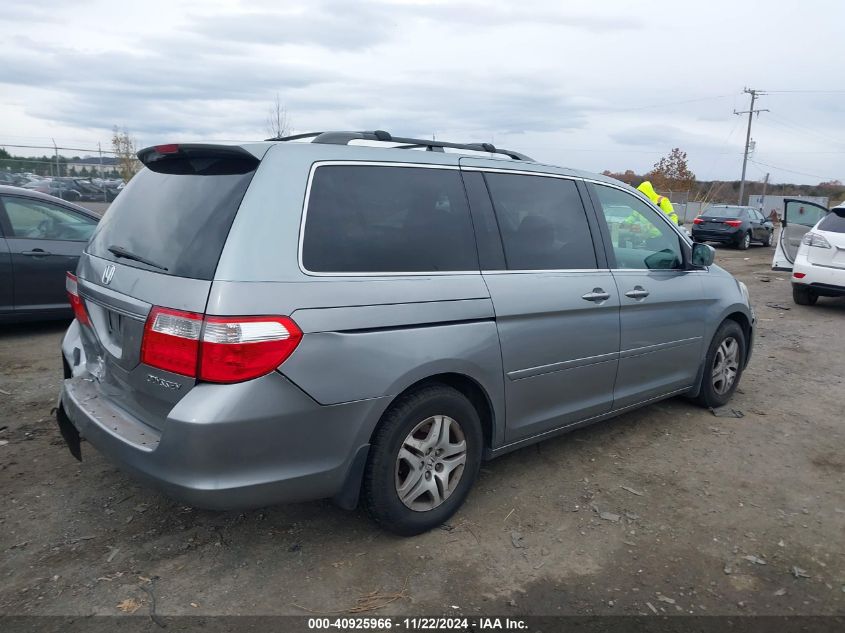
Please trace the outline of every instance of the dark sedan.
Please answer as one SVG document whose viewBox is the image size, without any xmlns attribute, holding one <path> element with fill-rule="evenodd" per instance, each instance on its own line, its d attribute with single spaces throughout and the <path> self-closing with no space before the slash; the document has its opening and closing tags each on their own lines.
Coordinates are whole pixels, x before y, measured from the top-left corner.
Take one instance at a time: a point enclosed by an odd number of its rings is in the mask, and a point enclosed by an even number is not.
<svg viewBox="0 0 845 633">
<path fill-rule="evenodd" d="M 17 187 L 0 186 L 0 322 L 73 317 L 65 289 L 66 271 L 75 271 L 78 259 L 97 225 L 100 216 L 91 211 L 48 195 Z"/>
<path fill-rule="evenodd" d="M 705 242 L 709 241 L 730 244 L 742 250 L 747 249 L 752 242 L 758 242 L 766 246 L 771 246 L 774 229 L 773 223 L 755 208 L 729 205 L 713 205 L 705 210 L 702 214 L 694 219 L 691 233 L 693 238 L 697 242 Z"/>
</svg>

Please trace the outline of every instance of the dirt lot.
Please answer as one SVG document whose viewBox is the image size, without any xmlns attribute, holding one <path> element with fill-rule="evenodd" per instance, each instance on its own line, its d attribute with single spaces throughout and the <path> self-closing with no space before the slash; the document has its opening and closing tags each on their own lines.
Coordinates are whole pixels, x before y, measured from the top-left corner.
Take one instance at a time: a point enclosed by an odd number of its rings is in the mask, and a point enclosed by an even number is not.
<svg viewBox="0 0 845 633">
<path fill-rule="evenodd" d="M 681 399 L 672 399 L 487 463 L 472 495 L 451 524 L 419 537 L 404 540 L 378 531 L 362 512 L 345 512 L 324 501 L 238 513 L 199 512 L 139 486 L 83 443 L 84 463 L 78 464 L 64 447 L 51 416 L 61 378 L 59 343 L 65 324 L 2 326 L 0 348 L 0 614 L 119 614 L 118 604 L 148 612 L 151 587 L 161 614 L 299 614 L 347 611 L 368 593 L 369 606 L 390 603 L 371 614 L 733 614 L 845 614 L 845 423 L 843 399 L 845 300 L 822 299 L 815 308 L 793 305 L 787 274 L 770 272 L 771 249 L 754 247 L 746 253 L 720 248 L 716 259 L 748 284 L 760 322 L 754 357 L 732 404 L 744 418 L 720 418 Z"/>
</svg>

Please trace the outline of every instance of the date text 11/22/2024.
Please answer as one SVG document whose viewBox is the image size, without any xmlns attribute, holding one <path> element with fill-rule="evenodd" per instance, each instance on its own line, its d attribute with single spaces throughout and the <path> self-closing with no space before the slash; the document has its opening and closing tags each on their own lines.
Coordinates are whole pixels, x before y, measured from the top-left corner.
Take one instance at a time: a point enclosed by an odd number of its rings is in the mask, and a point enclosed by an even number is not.
<svg viewBox="0 0 845 633">
<path fill-rule="evenodd" d="M 308 618 L 308 630 L 389 630 L 394 629 L 440 631 L 454 630 L 459 631 L 464 631 L 470 628 L 478 630 L 526 630 L 528 625 L 525 621 L 515 618 L 484 617 L 478 618 L 448 617 L 387 618 L 367 618 L 346 617 L 342 618 Z"/>
</svg>

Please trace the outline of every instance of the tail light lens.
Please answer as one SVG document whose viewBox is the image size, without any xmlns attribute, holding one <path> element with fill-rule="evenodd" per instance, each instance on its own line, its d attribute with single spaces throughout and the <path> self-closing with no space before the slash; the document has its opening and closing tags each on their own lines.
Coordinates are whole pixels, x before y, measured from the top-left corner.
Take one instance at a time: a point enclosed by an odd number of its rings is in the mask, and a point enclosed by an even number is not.
<svg viewBox="0 0 845 633">
<path fill-rule="evenodd" d="M 283 363 L 295 349 L 302 337 L 301 331 L 291 319 L 277 316 L 255 317 L 219 317 L 155 307 L 148 317 L 143 338 L 141 358 L 143 363 L 157 368 L 210 382 L 229 383 L 245 381 L 265 375 Z"/>
<path fill-rule="evenodd" d="M 696 217 L 693 221 L 694 224 L 702 224 L 703 222 L 703 221 L 700 217 Z"/>
<path fill-rule="evenodd" d="M 821 234 L 810 231 L 805 234 L 802 239 L 802 243 L 809 246 L 830 249 L 831 246 L 827 239 Z"/>
<path fill-rule="evenodd" d="M 153 307 L 146 322 L 141 351 L 141 361 L 145 364 L 168 371 L 196 378 L 197 363 L 203 316 L 196 313 Z"/>
<path fill-rule="evenodd" d="M 66 289 L 69 301 L 76 319 L 81 325 L 90 325 L 90 319 L 78 291 L 78 279 L 76 275 L 68 271 L 66 274 Z"/>
<path fill-rule="evenodd" d="M 801 279 L 805 277 L 807 275 L 804 273 L 798 272 L 794 272 L 793 275 L 794 278 Z"/>
<path fill-rule="evenodd" d="M 729 226 L 734 227 L 738 227 L 742 224 L 741 220 L 735 219 L 737 220 L 726 220 L 725 223 Z"/>
</svg>

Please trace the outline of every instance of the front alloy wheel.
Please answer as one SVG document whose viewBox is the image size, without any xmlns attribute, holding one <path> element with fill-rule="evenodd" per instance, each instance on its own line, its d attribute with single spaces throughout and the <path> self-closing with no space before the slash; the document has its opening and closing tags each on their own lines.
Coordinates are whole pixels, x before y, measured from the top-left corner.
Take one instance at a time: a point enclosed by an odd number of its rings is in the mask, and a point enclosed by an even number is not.
<svg viewBox="0 0 845 633">
<path fill-rule="evenodd" d="M 746 336 L 741 326 L 735 320 L 727 319 L 719 326 L 710 343 L 703 365 L 700 385 L 695 400 L 704 407 L 712 408 L 724 406 L 731 399 L 737 388 L 741 377 L 746 356 L 747 344 Z"/>
<path fill-rule="evenodd" d="M 740 346 L 737 340 L 732 337 L 727 337 L 722 341 L 717 350 L 714 359 L 712 370 L 712 385 L 715 392 L 720 395 L 724 395 L 730 391 L 736 379 L 739 368 L 739 354 Z"/>
</svg>

